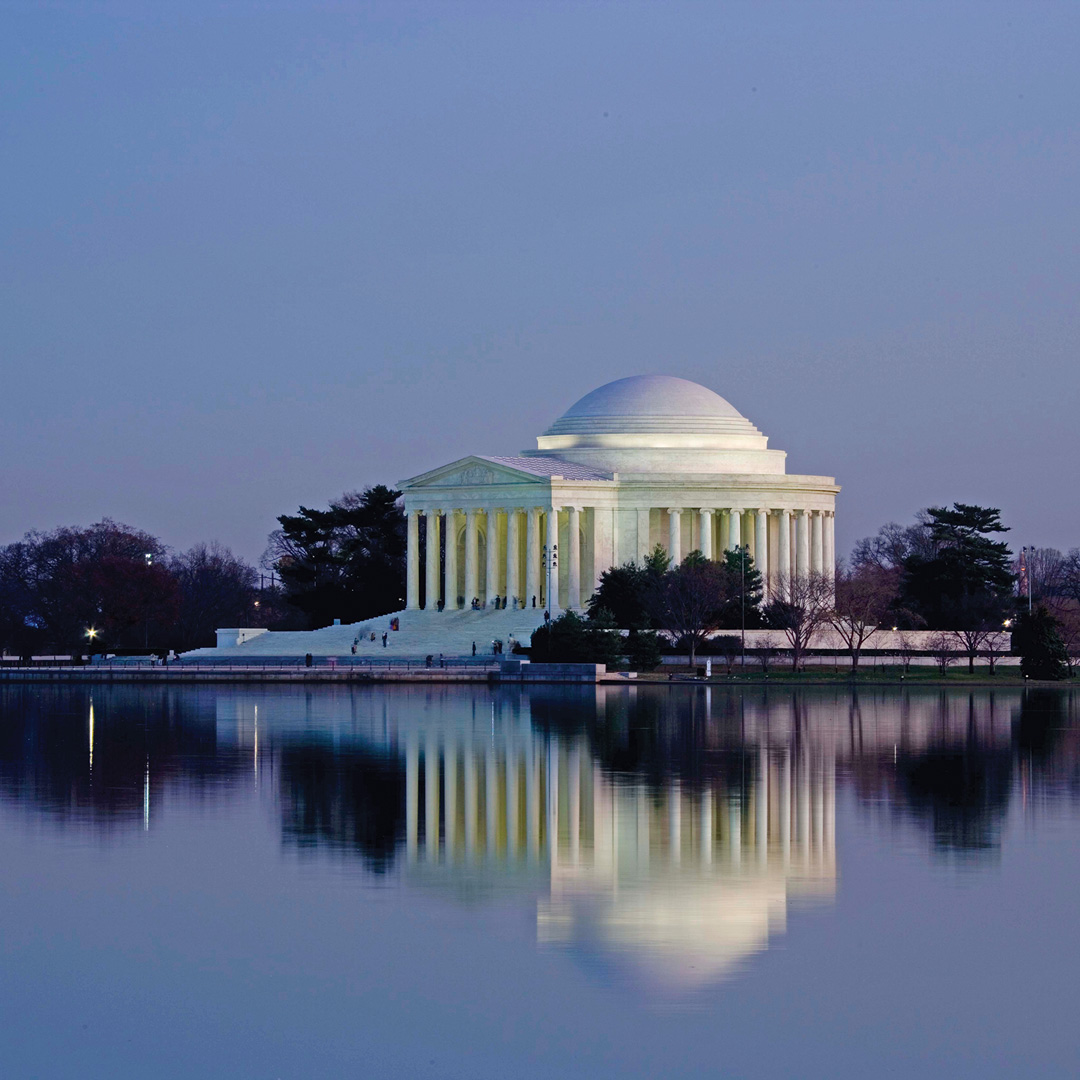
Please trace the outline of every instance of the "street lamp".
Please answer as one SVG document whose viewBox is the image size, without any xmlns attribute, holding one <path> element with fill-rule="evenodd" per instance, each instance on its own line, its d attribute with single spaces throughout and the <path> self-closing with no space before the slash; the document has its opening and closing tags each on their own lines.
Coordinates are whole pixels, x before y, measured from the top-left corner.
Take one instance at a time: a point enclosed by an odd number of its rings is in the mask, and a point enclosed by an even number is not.
<svg viewBox="0 0 1080 1080">
<path fill-rule="evenodd" d="M 543 564 L 545 568 L 546 586 L 545 608 L 550 612 L 553 606 L 552 602 L 553 590 L 552 582 L 554 577 L 556 591 L 558 578 L 558 547 L 556 543 L 550 546 L 546 545 L 542 547 Z"/>
</svg>

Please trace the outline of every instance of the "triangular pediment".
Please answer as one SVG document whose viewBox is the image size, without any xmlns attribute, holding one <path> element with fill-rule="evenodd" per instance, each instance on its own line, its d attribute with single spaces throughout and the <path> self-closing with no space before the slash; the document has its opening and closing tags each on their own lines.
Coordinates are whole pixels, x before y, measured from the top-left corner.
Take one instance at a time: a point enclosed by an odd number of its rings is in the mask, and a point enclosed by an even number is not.
<svg viewBox="0 0 1080 1080">
<path fill-rule="evenodd" d="M 531 472 L 491 461 L 483 457 L 469 456 L 401 482 L 398 486 L 402 491 L 415 491 L 419 489 L 478 487 L 511 484 L 522 484 L 541 485 L 548 479 Z"/>
</svg>

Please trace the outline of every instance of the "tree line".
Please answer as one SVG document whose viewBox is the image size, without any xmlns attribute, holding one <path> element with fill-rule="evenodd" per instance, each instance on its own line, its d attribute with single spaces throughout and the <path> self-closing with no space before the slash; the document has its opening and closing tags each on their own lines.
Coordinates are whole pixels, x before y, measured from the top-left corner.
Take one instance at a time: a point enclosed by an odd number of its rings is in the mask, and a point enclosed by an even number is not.
<svg viewBox="0 0 1080 1080">
<path fill-rule="evenodd" d="M 1065 678 L 1080 647 L 1080 549 L 1063 554 L 1043 548 L 1025 566 L 1025 581 L 1032 586 L 1031 610 L 1017 591 L 1018 568 L 1007 544 L 997 537 L 1008 531 L 996 509 L 955 502 L 951 507 L 930 507 L 910 526 L 890 524 L 856 545 L 849 563 L 838 566 L 835 576 L 810 574 L 777 582 L 766 604 L 761 576 L 747 547 L 726 551 L 718 561 L 709 561 L 696 550 L 674 567 L 659 546 L 644 560 L 605 570 L 587 608 L 587 620 L 568 614 L 533 636 L 534 652 L 547 659 L 581 658 L 605 663 L 620 652 L 632 659 L 658 656 L 662 644 L 687 652 L 692 665 L 703 648 L 730 646 L 730 638 L 714 637 L 720 630 L 775 629 L 785 642 L 797 671 L 816 632 L 830 625 L 843 640 L 855 666 L 878 629 L 938 631 L 939 651 L 951 661 L 959 650 L 967 655 L 972 671 L 977 655 L 996 655 L 1000 633 L 1011 632 L 1026 674 L 1039 678 Z M 625 639 L 616 629 L 630 631 Z"/>
<path fill-rule="evenodd" d="M 1006 628 L 1029 654 L 1042 656 L 1027 669 L 1040 677 L 1057 677 L 1080 651 L 1080 550 L 1032 549 L 1021 569 L 1001 535 L 1008 531 L 996 509 L 955 502 L 951 507 L 930 507 L 910 525 L 889 524 L 859 543 L 833 577 L 812 574 L 777 583 L 766 602 L 761 574 L 746 546 L 727 551 L 714 561 L 695 551 L 673 566 L 660 545 L 645 559 L 604 570 L 583 618 L 570 614 L 533 636 L 536 659 L 610 655 L 617 649 L 644 668 L 663 646 L 685 649 L 694 658 L 721 630 L 774 629 L 784 639 L 797 668 L 817 630 L 830 624 L 844 640 L 854 665 L 877 629 L 925 629 L 957 636 L 972 664 Z M 214 630 L 228 625 L 310 630 L 334 621 L 353 622 L 399 610 L 405 603 L 406 523 L 399 491 L 380 485 L 342 495 L 323 509 L 304 507 L 280 517 L 258 569 L 218 544 L 198 544 L 186 552 L 173 552 L 151 534 L 106 519 L 93 525 L 27 533 L 22 540 L 0 547 L 0 646 L 9 654 L 184 650 L 215 643 Z"/>
<path fill-rule="evenodd" d="M 73 526 L 26 533 L 21 540 L 0 547 L 0 652 L 7 655 L 85 655 L 93 653 L 165 653 L 215 645 L 217 628 L 238 626 L 309 630 L 334 620 L 355 621 L 401 608 L 405 582 L 405 525 L 399 492 L 379 485 L 359 492 L 347 493 L 323 511 L 300 507 L 296 514 L 279 516 L 280 527 L 271 534 L 260 570 L 218 543 L 200 543 L 183 552 L 172 551 L 158 538 L 142 530 L 106 519 L 89 526 Z"/>
</svg>

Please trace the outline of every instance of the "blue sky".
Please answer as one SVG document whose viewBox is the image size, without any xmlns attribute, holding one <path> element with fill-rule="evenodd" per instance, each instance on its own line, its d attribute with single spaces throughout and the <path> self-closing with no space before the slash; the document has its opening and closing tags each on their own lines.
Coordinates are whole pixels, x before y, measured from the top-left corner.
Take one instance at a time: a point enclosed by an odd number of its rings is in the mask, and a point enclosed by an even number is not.
<svg viewBox="0 0 1080 1080">
<path fill-rule="evenodd" d="M 400 3 L 384 4 L 7 4 L 0 16 L 0 134 L 5 180 L 0 212 L 0 543 L 36 529 L 112 517 L 149 530 L 179 548 L 213 537 L 256 559 L 277 515 L 371 483 L 396 481 L 468 453 L 514 454 L 590 388 L 628 374 L 660 371 L 700 381 L 725 396 L 789 454 L 789 471 L 835 475 L 842 485 L 837 524 L 840 550 L 888 520 L 908 520 L 922 506 L 956 500 L 1001 506 L 1014 543 L 1080 546 L 1080 507 L 1075 497 L 1080 188 L 1080 4 Z"/>
</svg>

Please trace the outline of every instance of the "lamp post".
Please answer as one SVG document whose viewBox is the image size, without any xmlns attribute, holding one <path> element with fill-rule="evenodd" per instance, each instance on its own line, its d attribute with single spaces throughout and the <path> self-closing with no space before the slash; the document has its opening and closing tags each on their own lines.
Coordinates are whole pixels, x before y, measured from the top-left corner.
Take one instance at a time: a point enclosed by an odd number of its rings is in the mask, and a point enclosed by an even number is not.
<svg viewBox="0 0 1080 1080">
<path fill-rule="evenodd" d="M 544 545 L 542 549 L 543 563 L 545 570 L 546 589 L 545 602 L 545 608 L 550 612 L 553 607 L 551 600 L 553 593 L 553 578 L 557 590 L 558 572 L 558 544 Z"/>
</svg>

